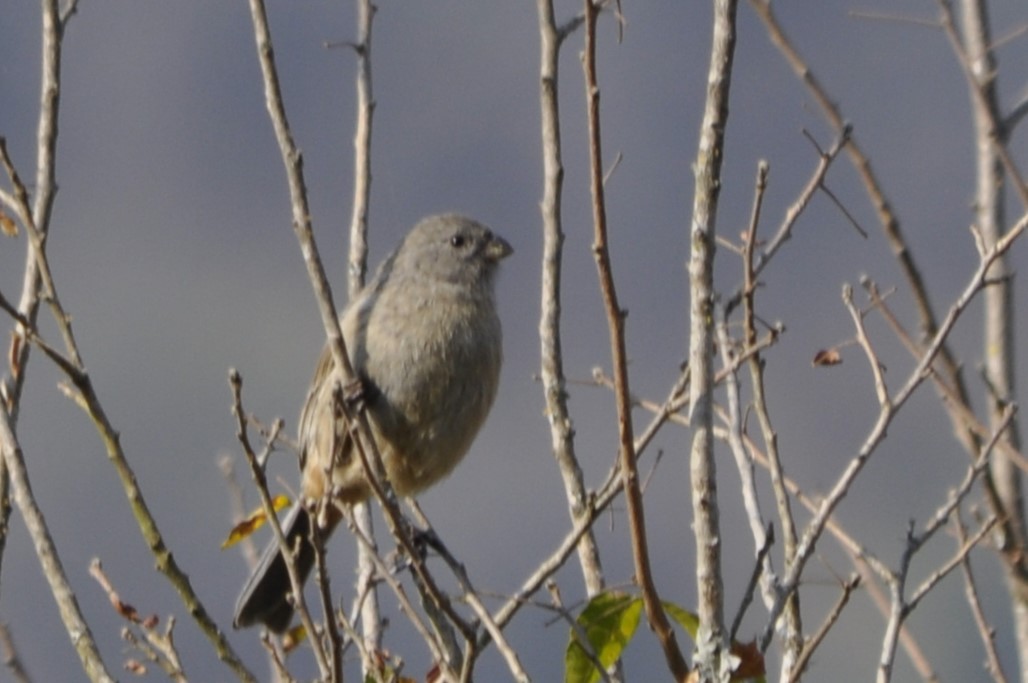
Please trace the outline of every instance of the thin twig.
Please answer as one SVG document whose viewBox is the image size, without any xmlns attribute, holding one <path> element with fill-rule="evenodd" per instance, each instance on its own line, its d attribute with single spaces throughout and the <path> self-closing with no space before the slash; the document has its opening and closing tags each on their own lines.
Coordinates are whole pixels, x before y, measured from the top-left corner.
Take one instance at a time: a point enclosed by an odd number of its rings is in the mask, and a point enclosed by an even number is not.
<svg viewBox="0 0 1028 683">
<path fill-rule="evenodd" d="M 744 617 L 752 601 L 753 596 L 762 576 L 765 572 L 765 565 L 770 550 L 774 543 L 774 525 L 768 524 L 763 533 L 764 543 L 758 549 L 753 571 L 744 593 L 735 617 L 732 622 L 729 632 L 729 642 L 735 642 Z"/>
<path fill-rule="evenodd" d="M 1028 209 L 1028 187 L 1008 146 L 1011 134 L 1003 126 L 999 93 L 999 76 L 996 58 L 992 51 L 988 5 L 984 0 L 963 0 L 960 4 L 960 34 L 956 28 L 951 3 L 947 0 L 937 0 L 944 32 L 965 76 L 972 103 L 976 179 L 974 200 L 975 236 L 980 251 L 986 250 L 1001 239 L 1006 228 L 1007 188 L 1014 187 L 1024 209 Z M 986 403 L 989 424 L 994 427 L 1002 421 L 1006 406 L 1015 400 L 1016 361 L 1019 349 L 1010 321 L 1015 314 L 1015 293 L 1011 277 L 1013 267 L 1002 254 L 991 266 L 988 274 L 991 284 L 984 296 L 984 316 L 982 344 L 987 391 L 993 394 Z M 1011 594 L 1018 595 L 1020 605 L 1028 592 L 1028 575 L 1025 571 L 1025 549 L 1028 545 L 1028 521 L 1025 517 L 1023 474 L 1000 452 L 992 461 L 985 482 L 994 516 L 1002 521 L 1001 555 L 1007 566 L 1007 582 Z M 1028 619 L 1022 609 L 1014 608 L 1014 637 L 1019 651 L 1028 650 Z M 1001 437 L 1015 449 L 1022 447 L 1019 426 L 1015 420 Z M 1028 675 L 1028 662 L 1022 657 L 1022 676 Z"/>
<path fill-rule="evenodd" d="M 757 576 L 770 605 L 773 600 L 774 573 L 766 550 L 769 546 L 768 531 L 770 527 L 764 520 L 759 501 L 752 459 L 743 442 L 743 418 L 738 378 L 735 372 L 726 374 L 725 383 L 727 399 L 727 441 L 739 475 L 744 508 L 758 559 L 761 563 Z M 734 345 L 728 334 L 728 323 L 722 312 L 721 318 L 716 325 L 717 343 L 725 366 L 732 363 L 734 352 Z M 729 643 L 733 639 L 737 624 L 733 624 L 729 634 Z"/>
<path fill-rule="evenodd" d="M 515 680 L 528 682 L 529 678 L 520 661 L 516 651 L 503 634 L 501 629 L 478 596 L 478 592 L 473 585 L 464 566 L 450 552 L 439 536 L 432 532 L 428 537 L 432 547 L 444 560 L 457 580 L 463 593 L 463 599 L 471 608 L 499 650 Z M 417 522 L 424 528 L 432 528 L 421 507 L 412 501 L 411 506 L 415 513 Z M 478 655 L 476 648 L 466 656 L 471 659 Z"/>
<path fill-rule="evenodd" d="M 392 570 L 381 557 L 374 546 L 373 541 L 364 534 L 352 521 L 348 520 L 351 530 L 359 542 L 365 545 L 369 551 L 368 556 L 374 564 L 377 576 L 387 584 L 397 598 L 401 610 L 429 648 L 436 662 L 441 663 L 442 667 L 442 674 L 446 680 L 457 680 L 456 675 L 446 663 L 448 658 L 446 646 L 431 630 L 422 618 L 407 595 L 405 590 L 395 577 Z M 348 511 L 344 508 L 344 515 Z"/>
<path fill-rule="evenodd" d="M 786 567 L 794 559 L 797 541 L 796 523 L 792 511 L 783 467 L 778 449 L 777 436 L 771 421 L 765 388 L 763 359 L 758 351 L 749 356 L 748 364 L 753 397 L 752 404 L 760 428 L 767 457 L 767 464 L 779 522 L 783 536 L 783 562 Z M 756 307 L 755 301 L 758 279 L 754 261 L 761 210 L 769 169 L 766 162 L 761 162 L 758 167 L 754 204 L 742 251 L 744 275 L 742 294 L 744 339 L 747 347 L 757 346 Z M 795 669 L 795 663 L 803 647 L 802 619 L 799 591 L 794 591 L 787 599 L 784 611 L 783 627 L 784 631 L 781 670 L 786 675 Z"/>
<path fill-rule="evenodd" d="M 933 570 L 912 593 L 906 601 L 906 612 L 910 613 L 916 608 L 922 599 L 956 568 L 962 564 L 972 550 L 979 545 L 994 528 L 997 520 L 993 515 L 982 521 L 978 530 L 971 536 L 962 542 L 956 553 L 945 563 Z"/>
<path fill-rule="evenodd" d="M 122 637 L 148 660 L 156 664 L 169 678 L 178 683 L 186 683 L 188 679 L 185 674 L 173 635 L 175 620 L 173 616 L 168 617 L 163 633 L 157 630 L 159 621 L 156 615 L 143 616 L 131 605 L 122 600 L 103 569 L 99 558 L 95 558 L 90 563 L 89 572 L 105 592 L 114 611 L 129 624 L 122 629 Z"/>
<path fill-rule="evenodd" d="M 329 657 L 329 663 L 331 667 L 331 681 L 341 683 L 343 679 L 342 663 L 343 659 L 343 640 L 340 634 L 330 583 L 330 575 L 327 568 L 325 546 L 327 539 L 315 521 L 311 526 L 311 539 L 315 557 L 316 579 L 315 583 L 319 594 L 324 615 L 325 633 L 327 644 L 325 650 Z"/>
<path fill-rule="evenodd" d="M 560 128 L 558 86 L 559 52 L 568 29 L 560 30 L 555 24 L 552 0 L 536 0 L 540 35 L 540 97 L 544 188 L 540 205 L 543 235 L 540 329 L 540 374 L 551 438 L 551 449 L 563 481 L 569 514 L 573 522 L 585 512 L 587 495 L 580 464 L 575 452 L 574 432 L 568 406 L 561 336 L 561 282 L 563 241 L 562 214 L 563 167 Z M 583 535 L 577 550 L 587 594 L 591 597 L 604 589 L 604 579 L 601 561 L 593 533 L 589 531 Z"/>
<path fill-rule="evenodd" d="M 919 326 L 927 339 L 935 336 L 938 325 L 925 282 L 904 235 L 899 221 L 871 164 L 855 136 L 851 132 L 845 148 L 878 215 L 882 231 L 908 284 L 920 321 Z M 768 0 L 750 0 L 750 5 L 765 25 L 770 39 L 779 50 L 796 75 L 808 89 L 829 122 L 839 134 L 850 126 L 834 99 L 820 81 L 814 71 L 787 36 L 775 16 L 773 3 Z M 938 353 L 946 376 L 953 378 L 954 384 L 961 381 L 959 365 L 946 344 Z"/>
<path fill-rule="evenodd" d="M 837 622 L 852 593 L 860 584 L 860 575 L 854 575 L 842 584 L 842 592 L 816 633 L 808 640 L 799 654 L 793 667 L 789 674 L 788 683 L 797 683 L 809 664 L 811 657 Z"/>
<path fill-rule="evenodd" d="M 944 33 L 948 39 L 968 82 L 969 89 L 976 106 L 977 112 L 984 115 L 987 121 L 986 135 L 1002 165 L 1008 180 L 1020 197 L 1023 208 L 1028 209 L 1028 187 L 1014 159 L 1007 148 L 1007 132 L 1002 128 L 1002 124 L 995 105 L 994 84 L 994 74 L 990 72 L 979 76 L 976 72 L 976 65 L 960 37 L 955 25 L 951 4 L 949 0 L 936 0 L 941 12 L 940 22 Z"/>
<path fill-rule="evenodd" d="M 574 640 L 582 652 L 591 663 L 599 677 L 606 683 L 613 683 L 613 680 L 602 663 L 589 640 L 587 632 L 581 623 L 575 618 L 570 609 L 565 606 L 555 585 L 550 585 L 551 604 L 540 606 L 556 613 L 560 619 L 567 624 Z"/>
<path fill-rule="evenodd" d="M 144 538 L 156 560 L 157 568 L 168 578 L 178 591 L 190 613 L 213 645 L 219 657 L 244 681 L 252 681 L 253 677 L 235 654 L 224 635 L 210 617 L 191 585 L 188 576 L 183 572 L 166 546 L 155 519 L 150 512 L 135 475 L 121 447 L 119 435 L 109 420 L 84 365 L 71 325 L 71 318 L 63 308 L 54 283 L 45 247 L 46 236 L 34 221 L 24 223 L 28 238 L 36 275 L 64 342 L 65 349 L 62 353 L 42 342 L 33 328 L 27 327 L 29 316 L 16 316 L 22 325 L 23 335 L 41 349 L 61 370 L 75 387 L 66 391 L 91 419 L 103 442 L 108 455 L 121 481 L 131 508 Z"/>
<path fill-rule="evenodd" d="M 108 673 L 89 627 L 79 608 L 75 594 L 68 580 L 48 527 L 30 486 L 27 470 L 21 448 L 14 433 L 7 410 L 0 409 L 0 452 L 10 474 L 15 502 L 32 540 L 43 572 L 57 605 L 62 621 L 87 676 L 94 682 L 114 682 L 113 677 Z"/>
<path fill-rule="evenodd" d="M 15 683 L 31 683 L 32 680 L 22 664 L 9 629 L 8 625 L 4 623 L 0 623 L 0 656 L 2 656 L 4 665 L 9 671 L 12 678 Z"/>
<path fill-rule="evenodd" d="M 995 644 L 995 628 L 990 625 L 986 617 L 979 597 L 977 585 L 971 563 L 970 556 L 966 555 L 962 558 L 961 567 L 964 579 L 965 595 L 973 616 L 986 653 L 987 668 L 996 683 L 1006 683 L 1007 679 L 1004 673 Z M 954 517 L 954 525 L 958 541 L 964 545 L 967 540 L 967 531 L 958 509 Z"/>
<path fill-rule="evenodd" d="M 669 668 L 676 681 L 684 682 L 689 670 L 664 611 L 652 577 L 642 499 L 636 466 L 624 329 L 624 314 L 618 302 L 607 239 L 607 224 L 603 182 L 603 167 L 599 107 L 599 90 L 596 67 L 596 22 L 598 11 L 591 0 L 585 0 L 585 44 L 583 59 L 586 87 L 590 158 L 590 176 L 594 229 L 594 243 L 593 248 L 609 331 L 617 408 L 619 443 L 619 458 L 628 514 L 632 550 L 636 575 L 643 598 L 647 618 L 661 645 Z"/>
<path fill-rule="evenodd" d="M 31 217 L 21 216 L 30 246 L 22 301 L 18 307 L 21 337 L 39 339 L 35 334 L 34 322 L 37 292 L 41 291 L 45 296 L 64 342 L 64 354 L 37 343 L 68 377 L 75 386 L 75 399 L 93 421 L 120 478 L 142 533 L 157 561 L 157 566 L 173 583 L 201 628 L 214 645 L 219 657 L 229 665 L 242 680 L 250 681 L 254 679 L 240 661 L 193 591 L 188 578 L 180 569 L 165 545 L 120 445 L 118 434 L 110 423 L 87 374 L 71 326 L 70 318 L 60 303 L 45 250 L 48 226 L 54 190 L 54 160 L 56 140 L 56 115 L 59 68 L 59 46 L 50 46 L 51 41 L 59 43 L 62 28 L 56 1 L 46 0 L 44 4 L 44 88 L 39 135 L 39 166 L 37 170 L 35 203 Z M 28 344 L 17 350 L 21 356 L 14 364 L 21 374 L 16 373 L 14 385 L 6 384 L 4 390 L 5 401 L 16 411 L 19 377 L 23 374 Z M 7 413 L 7 419 L 17 413 Z"/>
<path fill-rule="evenodd" d="M 23 225 L 33 224 L 42 235 L 48 234 L 56 190 L 56 159 L 61 87 L 61 65 L 64 23 L 61 19 L 57 0 L 41 0 L 41 40 L 40 89 L 36 139 L 36 178 L 33 208 L 28 212 L 28 195 L 24 185 L 18 179 L 4 145 L 0 145 L 3 155 L 4 166 L 15 190 L 16 200 L 24 209 L 21 216 Z M 34 247 L 30 242 L 27 247 L 18 310 L 30 324 L 17 327 L 11 336 L 9 360 L 9 372 L 0 384 L 0 410 L 6 410 L 12 431 L 16 430 L 30 349 L 25 340 L 25 331 L 35 327 L 40 299 L 40 278 Z M 0 537 L 0 566 L 4 555 L 11 509 L 9 494 L 10 478 L 5 458 L 0 458 L 0 529 L 5 531 Z"/>
<path fill-rule="evenodd" d="M 993 261 L 1008 250 L 1014 242 L 1028 227 L 1028 212 L 980 259 L 978 267 L 961 293 L 953 304 L 913 370 L 900 390 L 893 396 L 883 395 L 884 381 L 877 360 L 871 351 L 870 358 L 873 372 L 880 378 L 875 381 L 881 407 L 878 418 L 859 449 L 822 502 L 815 516 L 808 524 L 798 544 L 796 557 L 783 576 L 778 598 L 770 611 L 769 621 L 760 640 L 761 648 L 765 649 L 770 642 L 773 625 L 781 611 L 785 596 L 796 587 L 804 566 L 834 509 L 848 492 L 852 483 L 883 438 L 893 417 L 915 390 L 930 373 L 928 369 L 937 357 L 956 321 L 985 285 L 986 274 Z M 854 318 L 855 322 L 860 318 L 858 313 Z"/>
<path fill-rule="evenodd" d="M 850 125 L 843 125 L 831 147 L 826 151 L 818 150 L 818 163 L 810 178 L 797 198 L 788 208 L 778 228 L 753 265 L 754 276 L 759 276 L 783 243 L 791 237 L 793 228 L 818 190 L 827 191 L 824 185 L 825 177 L 833 162 L 850 141 L 852 132 Z M 858 227 L 858 231 L 866 238 L 866 234 Z"/>
<path fill-rule="evenodd" d="M 242 404 L 242 377 L 235 368 L 229 370 L 229 382 L 232 393 L 232 413 L 236 420 L 236 437 L 240 444 L 254 480 L 266 521 L 271 529 L 285 562 L 294 607 L 309 637 L 315 659 L 323 679 L 331 680 L 333 669 L 329 660 L 330 655 L 325 649 L 317 633 L 313 619 L 307 607 L 302 584 L 298 573 L 295 560 L 298 549 L 290 546 L 277 515 L 268 489 L 265 473 L 260 464 L 260 459 L 250 444 L 244 408 Z M 297 539 L 298 543 L 306 539 Z M 326 618 L 331 618 L 330 613 Z"/>
<path fill-rule="evenodd" d="M 931 366 L 929 370 L 931 380 L 942 400 L 942 404 L 949 414 L 951 422 L 958 437 L 963 434 L 973 434 L 976 438 L 974 448 L 980 449 L 980 441 L 988 438 L 993 431 L 980 421 L 956 389 L 950 386 L 935 367 Z M 924 350 L 923 345 L 916 341 L 902 325 L 896 315 L 887 304 L 885 295 L 879 292 L 876 283 L 868 278 L 864 278 L 861 283 L 867 291 L 873 305 L 902 344 L 915 359 L 920 357 Z M 1028 457 L 1012 447 L 1007 441 L 1001 441 L 994 447 L 1014 463 L 1024 472 L 1028 473 Z"/>
</svg>

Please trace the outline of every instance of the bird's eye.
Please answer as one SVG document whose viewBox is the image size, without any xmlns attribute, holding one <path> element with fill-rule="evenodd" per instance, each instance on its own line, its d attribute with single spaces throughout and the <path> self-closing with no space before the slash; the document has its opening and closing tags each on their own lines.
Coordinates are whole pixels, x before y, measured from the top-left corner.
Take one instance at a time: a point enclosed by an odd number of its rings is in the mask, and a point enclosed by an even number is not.
<svg viewBox="0 0 1028 683">
<path fill-rule="evenodd" d="M 455 248 L 461 248 L 465 245 L 466 241 L 465 236 L 457 234 L 451 237 L 450 240 L 450 244 Z"/>
</svg>

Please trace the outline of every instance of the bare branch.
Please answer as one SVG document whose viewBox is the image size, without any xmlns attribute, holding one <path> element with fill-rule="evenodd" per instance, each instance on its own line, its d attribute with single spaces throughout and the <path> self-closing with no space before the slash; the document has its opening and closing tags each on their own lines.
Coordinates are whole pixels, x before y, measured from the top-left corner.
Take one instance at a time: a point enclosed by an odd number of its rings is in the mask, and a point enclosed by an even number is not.
<svg viewBox="0 0 1028 683">
<path fill-rule="evenodd" d="M 148 660 L 156 664 L 170 679 L 179 683 L 188 683 L 173 636 L 175 621 L 173 615 L 168 618 L 163 632 L 157 630 L 159 621 L 156 615 L 143 616 L 137 612 L 135 608 L 122 600 L 104 571 L 98 558 L 94 558 L 90 565 L 89 572 L 105 592 L 114 611 L 129 624 L 122 631 L 122 638 L 128 642 L 132 648 L 139 652 Z M 124 667 L 129 668 L 131 660 L 127 660 Z"/>
<path fill-rule="evenodd" d="M 303 585 L 296 568 L 295 556 L 296 549 L 292 548 L 283 531 L 274 508 L 268 488 L 264 471 L 260 463 L 262 459 L 256 454 L 249 441 L 245 412 L 242 405 L 242 377 L 235 368 L 229 370 L 229 382 L 233 397 L 232 412 L 236 420 L 236 436 L 242 448 L 256 486 L 266 520 L 280 549 L 285 561 L 294 606 L 309 637 L 315 659 L 324 680 L 339 680 L 332 678 L 334 668 L 330 662 L 330 653 L 326 651 L 317 633 L 313 619 L 307 607 L 303 589 Z M 326 619 L 331 619 L 330 612 Z M 268 443 L 273 443 L 273 438 Z"/>
<path fill-rule="evenodd" d="M 743 442 L 743 420 L 738 379 L 735 372 L 725 374 L 725 384 L 727 397 L 726 424 L 727 440 L 739 474 L 743 502 L 753 539 L 757 557 L 761 564 L 760 579 L 769 604 L 773 601 L 773 572 L 767 553 L 770 542 L 767 529 L 770 528 L 764 520 L 760 507 L 755 479 L 753 462 Z M 730 365 L 734 354 L 733 344 L 729 337 L 727 329 L 728 322 L 723 318 L 716 324 L 717 344 L 725 366 Z M 733 625 L 729 638 L 730 643 L 737 626 Z"/>
<path fill-rule="evenodd" d="M 713 270 L 718 201 L 721 184 L 721 172 L 735 42 L 736 0 L 715 0 L 711 55 L 707 81 L 707 96 L 694 169 L 695 183 L 691 225 L 689 231 L 690 334 L 689 365 L 692 371 L 689 412 L 693 425 L 690 464 L 694 538 L 695 536 L 699 627 L 695 640 L 694 664 L 700 681 L 729 680 L 731 668 L 724 618 L 724 601 L 721 564 L 721 535 L 714 454 L 713 415 L 713 363 L 714 311 Z"/>
<path fill-rule="evenodd" d="M 69 392 L 77 404 L 89 416 L 102 440 L 109 459 L 117 473 L 142 536 L 155 559 L 156 567 L 174 586 L 189 613 L 212 644 L 218 657 L 243 681 L 251 682 L 255 679 L 235 653 L 219 627 L 214 622 L 192 587 L 189 577 L 180 567 L 165 543 L 156 521 L 149 509 L 134 472 L 121 446 L 119 435 L 111 423 L 80 360 L 68 375 L 74 386 L 74 393 Z M 57 319 L 59 326 L 64 326 L 69 319 L 63 312 L 55 295 L 50 303 L 58 312 Z M 69 329 L 63 329 L 65 340 L 74 347 L 74 338 Z M 45 255 L 41 251 L 36 259 L 42 264 L 46 263 Z M 80 357 L 76 351 L 72 358 Z"/>
<path fill-rule="evenodd" d="M 349 294 L 352 300 L 363 287 L 367 268 L 367 237 L 370 206 L 370 189 L 372 180 L 371 163 L 371 144 L 374 112 L 376 104 L 374 99 L 372 85 L 371 52 L 372 26 L 377 7 L 369 0 L 360 0 L 356 3 L 358 14 L 358 33 L 356 46 L 357 64 L 356 94 L 357 98 L 357 121 L 354 139 L 354 172 L 353 205 L 351 215 L 348 284 Z"/>
<path fill-rule="evenodd" d="M 31 683 L 31 678 L 23 666 L 20 659 L 11 634 L 9 628 L 6 624 L 0 623 L 0 656 L 2 656 L 4 664 L 9 671 L 15 683 Z"/>
<path fill-rule="evenodd" d="M 690 670 L 675 640 L 675 634 L 664 612 L 651 572 L 644 511 L 636 464 L 627 366 L 628 362 L 624 331 L 624 313 L 619 304 L 615 286 L 607 239 L 607 221 L 603 182 L 603 162 L 600 131 L 599 90 L 596 66 L 596 22 L 598 10 L 591 0 L 585 0 L 586 34 L 583 58 L 586 87 L 590 158 L 590 181 L 592 197 L 594 240 L 593 248 L 609 331 L 617 407 L 619 442 L 619 460 L 628 513 L 632 550 L 636 574 L 643 598 L 647 618 L 661 645 L 670 670 L 676 681 L 684 681 Z"/>
<path fill-rule="evenodd" d="M 107 671 L 88 625 L 79 608 L 73 589 L 68 581 L 56 548 L 42 513 L 32 492 L 21 448 L 14 433 L 9 414 L 4 409 L 0 409 L 0 451 L 11 478 L 15 502 L 24 521 L 34 545 L 41 567 L 57 605 L 64 626 L 79 657 L 85 672 L 91 681 L 113 683 L 114 679 Z"/>
<path fill-rule="evenodd" d="M 29 324 L 32 318 L 14 310 L 0 296 L 0 303 L 22 326 L 22 336 L 41 348 L 55 363 L 74 385 L 74 391 L 66 391 L 92 420 L 105 445 L 108 455 L 121 480 L 134 515 L 142 533 L 157 561 L 157 566 L 171 581 L 205 634 L 211 641 L 222 660 L 231 667 L 242 680 L 252 680 L 252 676 L 234 653 L 221 631 L 209 616 L 193 590 L 188 578 L 181 570 L 165 545 L 156 523 L 148 508 L 135 476 L 121 447 L 118 434 L 109 421 L 87 373 L 71 325 L 71 319 L 60 302 L 45 250 L 45 235 L 32 219 L 24 223 L 29 241 L 33 270 L 49 305 L 64 341 L 65 353 L 61 353 L 44 343 Z"/>
<path fill-rule="evenodd" d="M 995 628 L 989 624 L 979 598 L 977 583 L 975 579 L 969 554 L 962 557 L 961 567 L 964 579 L 965 595 L 973 616 L 987 656 L 987 667 L 995 683 L 1006 683 L 1007 679 L 1003 671 L 995 644 Z M 963 545 L 967 540 L 967 531 L 958 509 L 953 517 L 958 541 Z"/>
<path fill-rule="evenodd" d="M 372 179 L 371 160 L 371 146 L 375 103 L 372 84 L 372 26 L 377 7 L 369 0 L 358 0 L 357 4 L 357 42 L 355 46 L 357 61 L 356 95 L 357 119 L 354 137 L 354 178 L 348 261 L 348 289 L 351 301 L 364 286 L 367 269 L 367 239 L 370 208 L 370 191 Z M 366 678 L 374 668 L 376 663 L 369 654 L 381 650 L 382 640 L 381 617 L 377 592 L 372 583 L 375 565 L 367 553 L 377 552 L 374 542 L 374 534 L 370 509 L 366 503 L 361 503 L 353 509 L 354 522 L 372 542 L 371 548 L 358 543 L 357 572 L 358 595 L 363 596 L 360 614 L 364 641 L 361 649 L 363 674 Z"/>
<path fill-rule="evenodd" d="M 527 682 L 529 678 L 523 667 L 515 650 L 503 634 L 501 629 L 478 596 L 478 592 L 473 585 L 463 564 L 458 562 L 436 533 L 432 532 L 427 535 L 428 541 L 444 560 L 456 578 L 463 593 L 463 599 L 470 606 L 504 659 L 513 678 L 518 681 Z M 413 500 L 411 506 L 416 514 L 416 518 L 423 528 L 431 528 L 429 521 L 420 507 Z M 479 649 L 475 647 L 473 653 L 468 655 L 469 659 L 474 659 Z"/>
<path fill-rule="evenodd" d="M 869 199 L 877 212 L 883 233 L 907 282 L 920 319 L 920 328 L 927 339 L 935 336 L 938 324 L 923 277 L 901 228 L 900 222 L 882 188 L 869 159 L 852 133 L 845 148 L 866 189 Z M 771 40 L 821 108 L 827 120 L 840 134 L 849 125 L 838 106 L 778 23 L 770 0 L 750 0 L 750 5 L 764 24 Z M 955 386 L 962 383 L 959 366 L 947 345 L 938 352 L 945 374 Z"/>
<path fill-rule="evenodd" d="M 983 117 L 978 125 L 984 125 L 983 134 L 1002 164 L 1009 181 L 1017 192 L 1024 208 L 1028 209 L 1028 187 L 1015 161 L 1006 147 L 1007 133 L 1003 128 L 997 110 L 994 90 L 995 76 L 988 47 L 987 27 L 981 19 L 978 2 L 963 2 L 965 23 L 970 23 L 972 11 L 976 16 L 977 26 L 972 25 L 968 39 L 977 40 L 979 35 L 984 41 L 976 56 L 971 54 L 958 33 L 955 24 L 950 0 L 936 0 L 941 12 L 941 26 L 966 76 L 977 114 Z M 980 69 L 985 64 L 987 71 Z"/>
<path fill-rule="evenodd" d="M 768 562 L 768 555 L 774 542 L 774 527 L 769 523 L 763 533 L 764 544 L 758 548 L 754 568 L 735 617 L 732 622 L 729 634 L 729 642 L 735 642 L 744 617 L 752 600 L 756 588 L 765 574 L 765 568 Z"/>
<path fill-rule="evenodd" d="M 392 570 L 381 557 L 371 539 L 365 535 L 352 520 L 347 519 L 352 531 L 360 543 L 364 544 L 369 551 L 367 556 L 371 559 L 375 567 L 376 575 L 387 584 L 396 596 L 401 610 L 415 628 L 422 639 L 427 645 L 438 663 L 445 664 L 448 658 L 446 645 L 439 636 L 434 634 L 417 611 L 403 587 L 394 576 Z M 443 666 L 442 674 L 448 681 L 458 680 L 456 674 L 447 666 Z M 348 511 L 344 508 L 344 515 Z"/>
<path fill-rule="evenodd" d="M 762 650 L 770 643 L 773 624 L 781 611 L 785 596 L 795 589 L 803 568 L 834 509 L 848 492 L 850 486 L 882 439 L 894 415 L 930 373 L 929 368 L 938 355 L 956 321 L 985 285 L 987 272 L 994 261 L 1009 249 L 1013 243 L 1028 227 L 1028 212 L 981 258 L 978 267 L 944 319 L 902 388 L 891 399 L 885 392 L 878 361 L 869 347 L 865 347 L 877 377 L 876 384 L 881 408 L 878 418 L 858 451 L 823 501 L 801 537 L 794 562 L 788 566 L 779 589 L 779 596 L 770 612 L 769 621 L 760 640 Z"/>
<path fill-rule="evenodd" d="M 797 541 L 796 524 L 794 520 L 777 443 L 777 436 L 771 422 L 764 382 L 764 363 L 758 351 L 749 356 L 748 364 L 753 395 L 753 405 L 767 454 L 767 463 L 779 521 L 783 534 L 783 559 L 786 566 L 794 560 Z M 756 326 L 755 300 L 758 281 L 754 261 L 761 207 L 769 170 L 765 161 L 758 166 L 755 198 L 751 218 L 743 246 L 744 282 L 742 292 L 744 337 L 746 345 L 751 348 L 756 346 L 758 338 Z M 787 599 L 784 611 L 784 633 L 781 669 L 784 674 L 794 670 L 801 651 L 804 647 L 799 592 L 795 590 Z"/>
<path fill-rule="evenodd" d="M 537 0 L 540 37 L 540 97 L 544 188 L 540 206 L 543 234 L 541 308 L 539 328 L 541 364 L 540 372 L 551 438 L 551 448 L 563 481 L 570 516 L 573 522 L 585 513 L 587 497 L 581 468 L 575 452 L 574 433 L 568 408 L 560 325 L 562 256 L 564 237 L 562 226 L 563 169 L 559 113 L 558 83 L 559 53 L 564 34 L 555 24 L 552 0 Z M 583 535 L 578 546 L 578 555 L 587 593 L 590 597 L 603 590 L 604 580 L 600 558 L 591 529 Z"/>
<path fill-rule="evenodd" d="M 859 575 L 854 575 L 842 584 L 842 591 L 836 603 L 830 611 L 816 633 L 807 641 L 797 659 L 789 675 L 788 683 L 794 683 L 799 681 L 809 663 L 811 657 L 838 620 L 849 599 L 853 592 L 861 583 Z"/>
<path fill-rule="evenodd" d="M 851 135 L 851 128 L 848 124 L 844 124 L 839 132 L 837 137 L 828 151 L 818 150 L 819 156 L 818 163 L 811 177 L 795 201 L 789 206 L 781 223 L 766 247 L 762 251 L 753 266 L 754 276 L 758 276 L 763 270 L 784 242 L 791 237 L 793 227 L 819 189 L 824 190 L 824 180 L 832 164 L 842 149 L 849 143 Z"/>
</svg>

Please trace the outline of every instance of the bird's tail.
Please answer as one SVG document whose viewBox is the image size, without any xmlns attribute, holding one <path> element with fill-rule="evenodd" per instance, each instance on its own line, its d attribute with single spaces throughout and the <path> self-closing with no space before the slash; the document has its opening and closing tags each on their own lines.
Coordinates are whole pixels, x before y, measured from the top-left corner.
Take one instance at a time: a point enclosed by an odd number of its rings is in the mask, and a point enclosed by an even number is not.
<svg viewBox="0 0 1028 683">
<path fill-rule="evenodd" d="M 277 539 L 273 538 L 262 554 L 259 564 L 249 577 L 237 601 L 233 624 L 235 628 L 247 627 L 260 622 L 273 632 L 282 633 L 287 629 L 292 619 L 294 609 L 287 597 L 292 591 L 286 564 Z M 282 522 L 282 530 L 289 548 L 296 548 L 299 539 L 299 549 L 296 555 L 295 565 L 301 585 L 305 582 L 313 566 L 315 557 L 310 538 L 310 514 L 304 506 L 297 502 Z"/>
</svg>

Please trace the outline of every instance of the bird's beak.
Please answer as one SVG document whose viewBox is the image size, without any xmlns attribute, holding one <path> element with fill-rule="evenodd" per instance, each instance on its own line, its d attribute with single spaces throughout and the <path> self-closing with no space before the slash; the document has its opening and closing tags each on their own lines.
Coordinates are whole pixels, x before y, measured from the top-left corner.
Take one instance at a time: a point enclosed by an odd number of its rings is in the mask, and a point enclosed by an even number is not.
<svg viewBox="0 0 1028 683">
<path fill-rule="evenodd" d="M 487 259 L 494 262 L 498 262 L 503 259 L 512 254 L 514 250 L 508 242 L 501 237 L 493 235 L 490 241 L 486 246 L 485 251 L 485 255 Z"/>
</svg>

